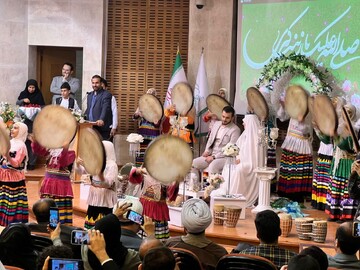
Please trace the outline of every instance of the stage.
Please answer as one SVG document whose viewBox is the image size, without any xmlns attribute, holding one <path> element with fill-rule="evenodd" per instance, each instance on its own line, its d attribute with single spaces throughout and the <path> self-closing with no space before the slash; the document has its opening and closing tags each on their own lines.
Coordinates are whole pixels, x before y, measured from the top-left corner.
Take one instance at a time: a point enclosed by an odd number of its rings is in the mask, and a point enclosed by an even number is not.
<svg viewBox="0 0 360 270">
<path fill-rule="evenodd" d="M 206 231 L 207 237 L 213 241 L 226 247 L 229 252 L 234 247 L 240 242 L 245 242 L 251 244 L 258 244 L 259 242 L 256 236 L 256 231 L 254 222 L 255 214 L 251 214 L 251 209 L 246 209 L 245 220 L 239 220 L 235 228 L 229 228 L 224 226 L 211 224 Z M 328 222 L 327 234 L 325 243 L 316 243 L 312 241 L 300 240 L 298 239 L 294 222 L 293 223 L 292 229 L 288 237 L 279 237 L 279 245 L 284 248 L 290 249 L 297 252 L 304 246 L 315 245 L 321 247 L 329 254 L 334 254 L 335 252 L 333 248 L 336 230 L 339 224 L 332 222 Z M 83 227 L 85 214 L 87 209 L 86 199 L 82 193 L 81 195 L 81 185 L 78 183 L 73 184 L 74 197 L 73 204 L 74 213 L 73 224 L 75 226 Z M 39 181 L 27 181 L 27 189 L 29 201 L 29 208 L 31 208 L 35 201 L 39 199 Z M 309 214 L 309 217 L 325 220 L 327 219 L 327 215 L 322 211 L 310 209 L 305 209 L 304 213 Z M 171 236 L 181 235 L 184 234 L 184 228 L 170 225 Z M 31 219 L 33 219 L 32 212 L 31 214 Z"/>
</svg>

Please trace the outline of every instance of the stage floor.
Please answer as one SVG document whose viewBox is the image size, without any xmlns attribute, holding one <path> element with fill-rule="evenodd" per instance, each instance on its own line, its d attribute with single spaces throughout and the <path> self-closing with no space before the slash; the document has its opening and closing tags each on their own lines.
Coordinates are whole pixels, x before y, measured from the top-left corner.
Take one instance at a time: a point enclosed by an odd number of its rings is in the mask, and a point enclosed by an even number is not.
<svg viewBox="0 0 360 270">
<path fill-rule="evenodd" d="M 208 238 L 215 242 L 226 246 L 229 251 L 240 242 L 244 242 L 252 244 L 258 244 L 259 242 L 256 236 L 256 231 L 254 223 L 255 214 L 251 214 L 251 209 L 246 209 L 246 216 L 245 220 L 239 220 L 235 228 L 229 228 L 224 226 L 211 224 L 206 231 L 206 234 Z M 327 235 L 325 243 L 316 243 L 312 241 L 300 240 L 298 239 L 294 222 L 293 223 L 292 229 L 288 237 L 279 237 L 279 246 L 298 252 L 302 246 L 315 245 L 322 247 L 329 254 L 334 254 L 333 244 L 334 244 L 336 230 L 339 224 L 332 222 L 328 222 Z M 73 184 L 74 197 L 73 204 L 74 212 L 73 225 L 76 226 L 83 227 L 85 214 L 87 209 L 86 199 L 81 197 L 80 184 Z M 39 199 L 39 181 L 27 181 L 27 188 L 30 210 L 34 202 Z M 325 220 L 327 219 L 327 215 L 322 211 L 310 209 L 307 209 L 303 211 L 313 218 Z M 170 231 L 172 236 L 180 235 L 184 234 L 184 228 L 170 225 Z"/>
</svg>

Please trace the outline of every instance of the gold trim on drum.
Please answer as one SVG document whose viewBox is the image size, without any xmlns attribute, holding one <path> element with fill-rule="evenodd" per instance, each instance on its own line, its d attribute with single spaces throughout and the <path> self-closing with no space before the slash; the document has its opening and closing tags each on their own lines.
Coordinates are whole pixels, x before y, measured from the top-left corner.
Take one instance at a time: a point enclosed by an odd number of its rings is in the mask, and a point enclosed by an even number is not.
<svg viewBox="0 0 360 270">
<path fill-rule="evenodd" d="M 157 180 L 164 185 L 169 185 L 175 181 L 183 181 L 184 177 L 188 174 L 192 166 L 193 154 L 189 145 L 183 140 L 181 138 L 169 135 L 161 135 L 152 141 L 145 152 L 144 162 L 144 166 L 151 177 Z"/>
<path fill-rule="evenodd" d="M 53 149 L 60 148 L 70 143 L 74 137 L 76 133 L 77 127 L 77 123 L 75 117 L 71 114 L 70 110 L 58 105 L 47 105 L 39 112 L 34 121 L 33 128 L 33 132 L 36 140 L 42 147 Z"/>
</svg>

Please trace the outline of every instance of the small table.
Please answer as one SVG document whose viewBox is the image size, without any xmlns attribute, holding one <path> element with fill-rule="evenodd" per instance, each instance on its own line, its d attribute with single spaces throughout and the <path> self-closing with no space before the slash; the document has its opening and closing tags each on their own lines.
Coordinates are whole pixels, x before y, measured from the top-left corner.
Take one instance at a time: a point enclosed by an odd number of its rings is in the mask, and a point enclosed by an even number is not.
<svg viewBox="0 0 360 270">
<path fill-rule="evenodd" d="M 234 205 L 239 207 L 242 209 L 241 212 L 239 219 L 245 219 L 246 205 L 246 199 L 243 195 L 239 195 L 239 196 L 230 197 L 216 196 L 211 196 L 210 207 L 211 212 L 213 213 L 213 208 L 214 204 L 221 204 L 225 206 L 232 205 Z"/>
<path fill-rule="evenodd" d="M 271 206 L 270 205 L 270 192 L 271 180 L 275 175 L 277 168 L 273 168 L 267 167 L 262 168 L 258 167 L 255 171 L 256 174 L 259 179 L 259 191 L 258 204 L 252 211 L 252 213 L 257 213 L 266 210 L 272 210 Z"/>
</svg>

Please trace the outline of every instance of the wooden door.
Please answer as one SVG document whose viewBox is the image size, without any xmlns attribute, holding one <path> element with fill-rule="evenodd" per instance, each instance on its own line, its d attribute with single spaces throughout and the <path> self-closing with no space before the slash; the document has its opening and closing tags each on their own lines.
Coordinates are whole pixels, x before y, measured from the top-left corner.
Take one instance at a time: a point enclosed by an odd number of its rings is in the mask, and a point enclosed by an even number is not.
<svg viewBox="0 0 360 270">
<path fill-rule="evenodd" d="M 52 94 L 50 91 L 50 87 L 52 80 L 53 76 L 61 76 L 62 67 L 65 62 L 69 62 L 73 64 L 74 68 L 74 72 L 72 76 L 81 79 L 82 72 L 82 63 L 77 63 L 77 59 L 80 59 L 77 56 L 78 52 L 83 50 L 78 48 L 64 47 L 43 47 L 39 46 L 37 54 L 38 55 L 37 76 L 40 88 L 44 98 L 46 104 L 51 104 L 52 100 Z M 81 97 L 81 91 L 80 93 L 76 93 L 76 97 Z"/>
</svg>

